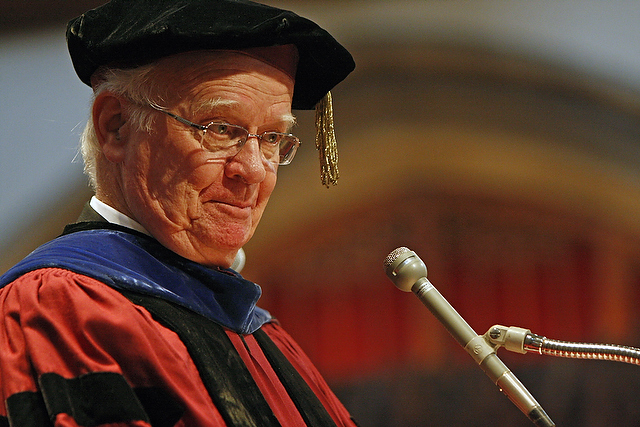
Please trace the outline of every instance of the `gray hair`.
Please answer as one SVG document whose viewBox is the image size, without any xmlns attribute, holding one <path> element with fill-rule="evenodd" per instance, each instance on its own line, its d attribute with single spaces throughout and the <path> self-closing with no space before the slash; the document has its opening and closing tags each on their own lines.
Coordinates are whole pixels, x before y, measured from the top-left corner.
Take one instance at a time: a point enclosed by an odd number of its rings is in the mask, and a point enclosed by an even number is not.
<svg viewBox="0 0 640 427">
<path fill-rule="evenodd" d="M 153 126 L 153 110 L 144 107 L 150 105 L 163 109 L 161 105 L 163 101 L 158 82 L 159 67 L 155 63 L 131 69 L 106 68 L 98 71 L 93 77 L 97 77 L 98 83 L 94 85 L 94 92 L 92 104 L 100 93 L 108 91 L 132 101 L 127 106 L 126 113 L 134 129 L 150 132 Z M 93 118 L 91 115 L 80 138 L 80 151 L 84 164 L 84 171 L 88 178 L 91 186 L 95 191 L 97 183 L 97 173 L 96 168 L 97 160 L 101 150 L 93 123 Z"/>
</svg>

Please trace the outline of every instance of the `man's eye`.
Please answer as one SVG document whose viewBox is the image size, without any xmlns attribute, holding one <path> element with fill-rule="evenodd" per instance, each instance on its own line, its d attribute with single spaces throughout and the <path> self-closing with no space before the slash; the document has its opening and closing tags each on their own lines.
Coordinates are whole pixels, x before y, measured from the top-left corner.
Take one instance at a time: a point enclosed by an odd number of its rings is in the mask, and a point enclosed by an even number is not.
<svg viewBox="0 0 640 427">
<path fill-rule="evenodd" d="M 276 144 L 278 143 L 280 139 L 280 135 L 278 133 L 270 132 L 269 132 L 264 134 L 262 139 L 267 143 Z"/>
<path fill-rule="evenodd" d="M 224 135 L 228 134 L 229 130 L 229 126 L 227 124 L 221 123 L 213 123 L 209 128 L 209 130 L 213 133 L 217 135 Z"/>
</svg>

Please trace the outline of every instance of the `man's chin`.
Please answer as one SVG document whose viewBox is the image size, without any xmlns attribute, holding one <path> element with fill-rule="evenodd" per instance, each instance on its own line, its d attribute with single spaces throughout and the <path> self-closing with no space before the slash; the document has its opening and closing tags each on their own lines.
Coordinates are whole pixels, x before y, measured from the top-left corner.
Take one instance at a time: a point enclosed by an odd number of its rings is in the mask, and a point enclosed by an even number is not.
<svg viewBox="0 0 640 427">
<path fill-rule="evenodd" d="M 235 240 L 222 242 L 218 241 L 209 243 L 209 245 L 200 252 L 203 259 L 201 263 L 211 266 L 211 265 L 228 268 L 232 265 L 238 252 L 249 240 L 249 237 Z"/>
</svg>

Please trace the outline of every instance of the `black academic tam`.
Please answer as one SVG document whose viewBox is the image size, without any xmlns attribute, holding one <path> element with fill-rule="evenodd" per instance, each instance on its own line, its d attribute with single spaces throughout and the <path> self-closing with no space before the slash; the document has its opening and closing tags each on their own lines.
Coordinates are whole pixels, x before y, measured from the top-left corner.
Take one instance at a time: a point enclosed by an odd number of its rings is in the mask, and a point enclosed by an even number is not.
<svg viewBox="0 0 640 427">
<path fill-rule="evenodd" d="M 293 44 L 297 47 L 299 55 L 292 108 L 297 109 L 313 109 L 326 93 L 347 76 L 356 66 L 350 53 L 326 31 L 313 22 L 289 11 L 245 0 L 113 0 L 104 5 L 89 11 L 69 22 L 67 29 L 67 42 L 72 61 L 77 74 L 84 83 L 91 85 L 91 76 L 101 66 L 135 67 L 172 54 L 196 50 L 232 50 Z"/>
</svg>

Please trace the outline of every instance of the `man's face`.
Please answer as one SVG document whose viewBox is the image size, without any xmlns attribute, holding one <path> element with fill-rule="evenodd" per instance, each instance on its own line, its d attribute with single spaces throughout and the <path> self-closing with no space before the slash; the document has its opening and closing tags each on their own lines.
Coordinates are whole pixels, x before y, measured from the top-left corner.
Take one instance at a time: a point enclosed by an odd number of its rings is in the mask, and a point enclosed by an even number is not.
<svg viewBox="0 0 640 427">
<path fill-rule="evenodd" d="M 263 159 L 257 138 L 251 138 L 234 158 L 216 159 L 200 145 L 201 132 L 159 112 L 155 112 L 154 131 L 148 132 L 131 130 L 124 160 L 120 165 L 118 179 L 124 205 L 121 210 L 142 224 L 160 243 L 184 257 L 206 265 L 229 266 L 238 250 L 252 237 L 276 183 L 277 166 Z M 249 56 L 236 53 L 205 53 L 200 52 L 180 55 L 162 60 L 168 71 L 166 85 L 170 99 L 166 105 L 171 112 L 198 124 L 220 121 L 241 126 L 253 134 L 269 131 L 288 132 L 292 124 L 291 107 L 294 81 L 284 73 Z"/>
</svg>

